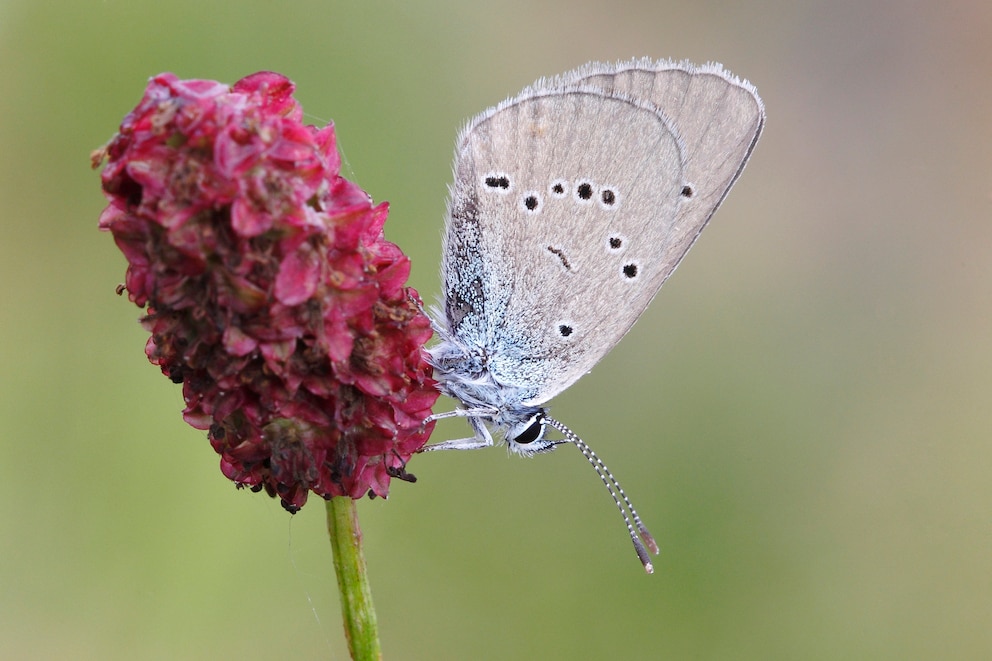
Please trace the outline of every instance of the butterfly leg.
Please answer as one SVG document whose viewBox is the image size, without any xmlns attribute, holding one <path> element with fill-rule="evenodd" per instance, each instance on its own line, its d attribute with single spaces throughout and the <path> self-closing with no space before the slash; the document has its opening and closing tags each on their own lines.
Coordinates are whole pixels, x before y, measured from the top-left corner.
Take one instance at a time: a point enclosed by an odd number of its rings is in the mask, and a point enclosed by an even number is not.
<svg viewBox="0 0 992 661">
<path fill-rule="evenodd" d="M 491 417 L 497 413 L 496 409 L 482 408 L 475 408 L 471 409 L 457 408 L 450 411 L 432 414 L 426 418 L 425 423 L 447 418 L 458 417 L 478 418 L 483 417 Z"/>
<path fill-rule="evenodd" d="M 450 412 L 446 415 L 441 413 L 441 417 L 453 417 L 459 415 L 469 416 L 468 420 L 476 433 L 474 437 L 450 440 L 425 446 L 417 451 L 419 453 L 438 450 L 471 450 L 491 447 L 494 443 L 491 434 L 476 412 L 474 416 L 471 410 L 459 409 L 462 413 Z M 482 410 L 486 413 L 490 412 Z"/>
<path fill-rule="evenodd" d="M 421 301 L 408 292 L 408 299 L 413 302 L 421 313 L 428 317 L 433 331 L 440 337 L 445 339 L 449 339 L 449 334 L 444 325 L 434 320 L 443 318 L 439 309 L 432 307 L 430 315 L 425 309 Z"/>
</svg>

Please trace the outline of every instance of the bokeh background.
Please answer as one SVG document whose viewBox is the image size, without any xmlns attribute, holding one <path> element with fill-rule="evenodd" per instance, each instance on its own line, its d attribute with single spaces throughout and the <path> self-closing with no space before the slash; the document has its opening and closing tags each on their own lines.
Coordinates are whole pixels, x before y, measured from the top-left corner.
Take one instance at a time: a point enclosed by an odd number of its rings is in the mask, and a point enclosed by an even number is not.
<svg viewBox="0 0 992 661">
<path fill-rule="evenodd" d="M 385 652 L 389 659 L 992 659 L 992 4 L 976 1 L 637 2 L 620 0 L 368 2 L 268 1 L 193 2 L 4 0 L 0 5 L 0 654 L 5 659 L 123 659 L 346 658 L 320 500 L 292 518 L 266 496 L 237 490 L 222 477 L 205 436 L 181 422 L 181 391 L 145 361 L 138 309 L 113 293 L 126 265 L 109 236 L 96 231 L 103 202 L 88 153 L 109 139 L 151 75 L 164 71 L 231 82 L 258 69 L 289 75 L 313 123 L 336 122 L 349 177 L 392 207 L 386 234 L 413 258 L 412 284 L 429 300 L 436 297 L 440 237 L 454 136 L 462 121 L 537 79 L 595 60 L 649 56 L 719 61 L 756 84 L 768 108 L 767 128 L 744 175 L 695 249 L 625 341 L 591 373 L 554 402 L 554 414 L 584 436 L 618 475 L 663 547 L 653 576 L 644 576 L 611 500 L 579 453 L 568 449 L 528 461 L 498 450 L 420 456 L 410 464 L 419 484 L 395 483 L 390 500 L 359 504 Z M 463 421 L 439 425 L 435 441 L 467 433 Z"/>
</svg>

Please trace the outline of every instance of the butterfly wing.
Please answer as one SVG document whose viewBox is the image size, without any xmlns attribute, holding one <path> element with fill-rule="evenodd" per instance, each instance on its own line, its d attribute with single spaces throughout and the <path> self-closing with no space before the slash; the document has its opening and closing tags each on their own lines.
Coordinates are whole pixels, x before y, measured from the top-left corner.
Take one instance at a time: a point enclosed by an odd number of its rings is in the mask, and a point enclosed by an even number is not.
<svg viewBox="0 0 992 661">
<path fill-rule="evenodd" d="M 677 131 L 684 147 L 685 173 L 694 194 L 681 208 L 675 227 L 661 259 L 673 272 L 739 177 L 756 144 L 764 125 L 765 115 L 763 104 L 754 87 L 713 63 L 698 67 L 685 62 L 638 60 L 616 65 L 591 64 L 563 77 L 565 84 L 591 85 L 608 93 L 622 93 L 651 103 L 665 114 Z"/>
<path fill-rule="evenodd" d="M 731 175 L 718 179 L 709 175 L 704 163 L 695 171 L 688 153 L 708 156 L 719 149 L 706 127 L 722 119 L 719 109 L 707 111 L 710 119 L 691 125 L 689 150 L 660 102 L 675 99 L 707 105 L 719 88 L 695 83 L 692 71 L 658 68 L 649 89 L 646 63 L 638 61 L 625 69 L 594 64 L 560 78 L 541 82 L 473 120 L 459 137 L 442 264 L 448 332 L 479 362 L 465 372 L 485 371 L 519 403 L 535 405 L 545 402 L 592 368 L 627 332 L 674 269 L 736 177 L 750 149 L 721 156 L 733 166 Z"/>
</svg>

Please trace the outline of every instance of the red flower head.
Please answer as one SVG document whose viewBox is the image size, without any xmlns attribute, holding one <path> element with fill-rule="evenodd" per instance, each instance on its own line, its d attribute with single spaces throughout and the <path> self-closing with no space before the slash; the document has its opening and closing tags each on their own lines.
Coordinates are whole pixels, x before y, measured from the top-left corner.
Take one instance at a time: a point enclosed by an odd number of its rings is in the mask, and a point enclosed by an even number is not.
<svg viewBox="0 0 992 661">
<path fill-rule="evenodd" d="M 247 77 L 230 87 L 213 81 L 179 80 L 170 73 L 151 78 L 143 98 L 94 162 L 108 161 L 101 175 L 108 202 L 99 227 L 110 231 L 129 263 L 125 282 L 130 300 L 147 310 L 141 324 L 152 333 L 145 353 L 172 380 L 183 385 L 186 422 L 208 433 L 225 475 L 237 484 L 277 496 L 291 513 L 303 506 L 310 490 L 322 497 L 387 495 L 390 477 L 413 479 L 404 469 L 409 457 L 427 441 L 434 423 L 424 424 L 438 395 L 422 347 L 432 334 L 415 290 L 403 286 L 409 274 L 409 259 L 382 235 L 388 205 L 373 205 L 368 194 L 339 175 L 340 163 L 333 129 L 303 125 L 292 82 L 279 74 L 262 72 Z"/>
</svg>

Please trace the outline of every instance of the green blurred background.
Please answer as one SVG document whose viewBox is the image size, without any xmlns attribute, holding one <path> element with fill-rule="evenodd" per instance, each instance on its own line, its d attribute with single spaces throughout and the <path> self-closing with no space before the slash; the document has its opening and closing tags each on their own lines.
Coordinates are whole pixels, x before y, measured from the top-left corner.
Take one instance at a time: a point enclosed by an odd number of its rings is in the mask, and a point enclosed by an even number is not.
<svg viewBox="0 0 992 661">
<path fill-rule="evenodd" d="M 395 482 L 390 500 L 359 503 L 374 591 L 388 659 L 967 659 L 992 658 L 992 92 L 992 5 L 985 2 L 816 1 L 759 3 L 505 0 L 501 2 L 129 1 L 29 2 L 0 1 L 0 369 L 0 656 L 6 659 L 123 659 L 346 658 L 320 500 L 292 518 L 266 496 L 237 491 L 222 475 L 204 435 L 181 422 L 181 391 L 145 361 L 138 309 L 113 293 L 126 265 L 110 237 L 95 228 L 104 202 L 88 159 L 140 97 L 147 77 L 162 71 L 231 82 L 258 69 L 289 75 L 313 123 L 335 120 L 348 176 L 393 208 L 386 231 L 413 259 L 412 283 L 429 300 L 436 298 L 440 235 L 455 132 L 465 119 L 534 81 L 590 61 L 645 56 L 719 61 L 756 84 L 768 109 L 768 126 L 747 170 L 702 240 L 626 340 L 587 377 L 554 401 L 554 413 L 588 440 L 618 475 L 663 548 L 653 576 L 644 576 L 611 500 L 579 453 L 569 449 L 530 460 L 506 457 L 503 449 L 416 457 L 417 485 Z M 435 441 L 466 434 L 464 421 L 439 425 Z"/>
</svg>

